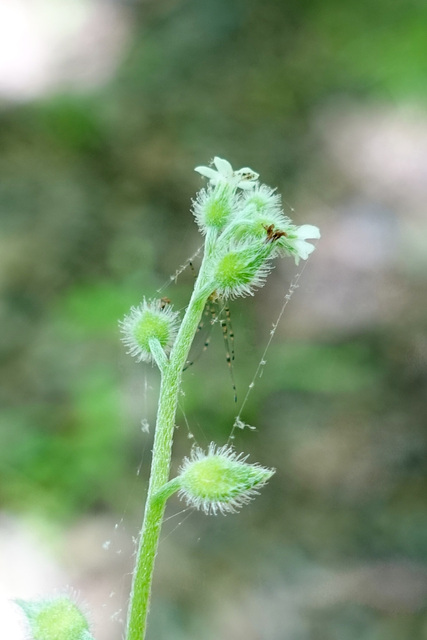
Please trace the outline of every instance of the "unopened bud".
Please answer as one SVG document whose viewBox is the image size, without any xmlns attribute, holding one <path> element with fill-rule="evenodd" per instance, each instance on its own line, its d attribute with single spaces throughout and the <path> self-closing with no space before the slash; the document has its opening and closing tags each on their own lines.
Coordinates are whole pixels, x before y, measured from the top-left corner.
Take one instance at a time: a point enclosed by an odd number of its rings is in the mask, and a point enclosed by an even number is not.
<svg viewBox="0 0 427 640">
<path fill-rule="evenodd" d="M 270 478 L 274 474 L 274 470 L 265 468 L 257 464 L 250 464 L 246 462 L 247 457 L 242 454 L 236 454 L 230 446 L 217 447 L 211 442 L 207 454 L 199 447 L 194 448 L 189 458 L 185 458 L 179 473 L 180 485 L 179 495 L 186 500 L 189 505 L 201 510 L 208 514 L 215 514 L 219 512 L 224 514 L 236 512 L 242 505 L 246 504 L 258 493 L 257 489 L 263 486 Z"/>
<path fill-rule="evenodd" d="M 236 213 L 238 202 L 238 197 L 233 189 L 227 183 L 221 183 L 214 187 L 210 187 L 203 189 L 197 194 L 197 198 L 193 202 L 193 212 L 197 222 L 202 232 L 206 233 L 208 229 L 213 229 L 219 231 L 223 228 Z"/>
<path fill-rule="evenodd" d="M 28 601 L 16 600 L 17 604 L 22 608 L 26 616 L 30 629 L 33 640 L 93 640 L 87 621 L 75 603 L 73 603 L 66 595 L 53 598 L 34 601 Z"/>
<path fill-rule="evenodd" d="M 172 311 L 171 306 L 163 300 L 152 300 L 146 301 L 145 299 L 139 306 L 131 308 L 130 312 L 123 320 L 119 322 L 120 328 L 123 335 L 122 340 L 128 349 L 128 353 L 133 356 L 139 361 L 153 362 L 154 360 L 150 345 L 150 340 L 157 340 L 165 353 L 169 352 L 175 339 L 177 331 L 177 322 L 178 313 Z"/>
<path fill-rule="evenodd" d="M 215 285 L 216 292 L 221 296 L 225 298 L 232 298 L 249 295 L 253 295 L 253 289 L 263 286 L 265 280 L 272 267 L 268 259 L 271 252 L 270 247 L 261 241 L 256 242 L 241 243 L 223 254 L 217 261 L 213 278 Z"/>
</svg>

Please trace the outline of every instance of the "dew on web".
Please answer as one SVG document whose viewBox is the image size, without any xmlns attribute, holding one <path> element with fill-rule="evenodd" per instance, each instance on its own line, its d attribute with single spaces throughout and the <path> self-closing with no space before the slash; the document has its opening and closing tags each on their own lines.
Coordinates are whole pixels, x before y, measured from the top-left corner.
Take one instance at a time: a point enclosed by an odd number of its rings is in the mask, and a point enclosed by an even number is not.
<svg viewBox="0 0 427 640">
<path fill-rule="evenodd" d="M 119 609 L 119 610 L 115 612 L 110 616 L 110 620 L 113 621 L 115 621 L 122 622 L 122 618 L 120 617 L 122 612 L 122 609 Z"/>
<path fill-rule="evenodd" d="M 187 438 L 190 439 L 194 439 L 194 435 L 190 427 L 190 425 L 182 402 L 179 402 L 178 405 L 183 417 L 187 431 Z"/>
<path fill-rule="evenodd" d="M 111 544 L 111 540 L 107 540 L 102 544 L 102 548 L 105 550 L 108 550 L 110 548 Z"/>
<path fill-rule="evenodd" d="M 293 206 L 286 200 L 282 197 L 281 199 L 283 204 L 286 205 L 287 209 L 292 213 L 295 213 L 295 210 Z"/>
<path fill-rule="evenodd" d="M 305 261 L 301 269 L 295 276 L 283 298 L 282 306 L 275 322 L 273 322 L 265 348 L 251 381 L 248 385 L 248 389 L 241 405 L 230 433 L 229 440 L 234 440 L 234 429 L 248 427 L 252 430 L 256 429 L 245 424 L 241 419 L 241 415 L 247 403 L 249 397 L 255 385 L 256 380 L 262 376 L 266 362 L 266 355 L 275 335 L 277 329 L 280 323 L 286 308 L 294 292 L 299 286 L 299 281 L 307 265 L 307 261 Z"/>
<path fill-rule="evenodd" d="M 247 429 L 252 431 L 256 431 L 256 427 L 245 422 L 241 420 L 242 419 L 238 416 L 237 416 L 234 423 L 233 428 L 237 428 L 242 429 L 240 430 Z"/>
<path fill-rule="evenodd" d="M 141 421 L 140 425 L 141 427 L 141 431 L 148 434 L 149 433 L 150 425 L 147 419 L 146 418 L 142 418 Z"/>
<path fill-rule="evenodd" d="M 177 268 L 175 272 L 169 276 L 168 280 L 158 289 L 157 288 L 157 293 L 162 293 L 170 284 L 174 282 L 176 283 L 179 276 L 189 267 L 192 262 L 200 253 L 202 251 L 203 245 L 201 245 L 190 258 L 185 261 L 181 266 Z"/>
<path fill-rule="evenodd" d="M 257 377 L 261 378 L 264 372 L 264 367 L 267 363 L 267 361 L 262 359 L 261 358 L 260 365 L 260 369 L 259 376 Z"/>
</svg>

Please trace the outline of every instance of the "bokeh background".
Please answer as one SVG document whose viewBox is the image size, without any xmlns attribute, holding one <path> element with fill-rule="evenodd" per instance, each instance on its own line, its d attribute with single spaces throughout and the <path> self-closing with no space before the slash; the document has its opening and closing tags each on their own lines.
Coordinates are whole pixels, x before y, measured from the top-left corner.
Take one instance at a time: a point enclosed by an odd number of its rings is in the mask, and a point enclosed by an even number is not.
<svg viewBox="0 0 427 640">
<path fill-rule="evenodd" d="M 160 290 L 178 309 L 185 308 L 195 275 L 187 268 L 174 283 L 169 278 L 198 248 L 201 241 L 188 208 L 203 180 L 192 169 L 219 154 L 237 167 L 250 166 L 283 194 L 286 212 L 298 223 L 318 224 L 323 234 L 277 329 L 262 378 L 257 380 L 241 418 L 256 429 L 236 432 L 235 447 L 278 472 L 259 498 L 237 516 L 208 518 L 171 499 L 157 563 L 148 640 L 412 640 L 427 637 L 427 4 L 421 0 L 133 0 L 2 0 L 0 7 L 0 267 L 1 304 L 0 551 L 1 638 L 20 639 L 19 615 L 7 599 L 45 595 L 73 588 L 90 613 L 97 640 L 116 640 L 122 637 L 134 548 L 143 510 L 158 389 L 157 371 L 129 360 L 120 344 L 117 321 L 132 305 Z M 239 396 L 236 410 L 220 327 L 207 319 L 193 350 L 194 365 L 186 371 L 174 451 L 175 468 L 194 443 L 225 442 L 290 286 L 299 272 L 289 259 L 278 264 L 266 287 L 253 298 L 230 303 L 236 355 L 233 370 Z M 210 329 L 210 347 L 202 354 L 202 341 Z"/>
</svg>

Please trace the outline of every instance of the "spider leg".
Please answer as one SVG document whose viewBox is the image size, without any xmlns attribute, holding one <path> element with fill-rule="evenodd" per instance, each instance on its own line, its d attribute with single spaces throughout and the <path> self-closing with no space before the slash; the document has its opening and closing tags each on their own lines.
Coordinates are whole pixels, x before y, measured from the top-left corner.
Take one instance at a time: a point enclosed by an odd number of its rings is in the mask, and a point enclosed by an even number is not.
<svg viewBox="0 0 427 640">
<path fill-rule="evenodd" d="M 230 374 L 234 395 L 234 400 L 237 404 L 237 391 L 232 363 L 235 359 L 234 344 L 234 333 L 232 327 L 230 310 L 228 306 L 223 308 L 224 317 L 221 318 L 221 324 L 226 353 L 226 359 Z"/>
<path fill-rule="evenodd" d="M 187 361 L 183 369 L 184 372 L 195 363 L 200 357 L 208 348 L 210 343 L 211 337 L 211 331 L 210 328 L 204 340 L 203 345 L 202 351 L 195 356 L 192 360 Z M 212 316 L 211 301 L 208 301 L 201 318 L 199 324 L 197 328 L 197 333 L 201 332 L 204 328 L 206 324 L 206 320 L 208 316 Z M 191 264 L 190 262 L 191 267 L 193 268 Z M 212 325 L 212 319 L 211 322 Z"/>
</svg>

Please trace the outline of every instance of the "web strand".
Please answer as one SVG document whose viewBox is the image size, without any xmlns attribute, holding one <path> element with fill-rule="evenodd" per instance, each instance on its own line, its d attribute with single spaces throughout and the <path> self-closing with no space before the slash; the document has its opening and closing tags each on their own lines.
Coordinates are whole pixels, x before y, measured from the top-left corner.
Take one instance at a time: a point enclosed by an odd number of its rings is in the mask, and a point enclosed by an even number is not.
<svg viewBox="0 0 427 640">
<path fill-rule="evenodd" d="M 248 428 L 255 431 L 255 427 L 249 425 L 242 421 L 241 416 L 256 382 L 256 380 L 262 376 L 267 361 L 266 359 L 267 353 L 273 340 L 278 327 L 284 314 L 286 308 L 294 292 L 299 286 L 299 281 L 301 278 L 307 265 L 308 261 L 305 261 L 302 268 L 292 280 L 288 290 L 284 297 L 282 306 L 276 320 L 272 325 L 267 343 L 261 357 L 251 381 L 249 384 L 238 413 L 236 417 L 228 439 L 228 443 L 235 438 L 234 433 L 237 428 L 241 429 Z"/>
<path fill-rule="evenodd" d="M 179 276 L 191 265 L 193 260 L 199 255 L 202 250 L 204 245 L 201 245 L 181 266 L 173 273 L 175 274 L 170 275 L 167 281 L 158 289 L 157 288 L 157 293 L 162 293 L 172 282 L 176 282 Z"/>
</svg>

